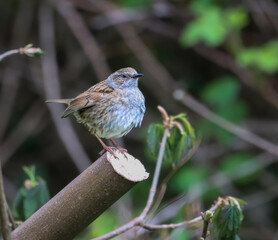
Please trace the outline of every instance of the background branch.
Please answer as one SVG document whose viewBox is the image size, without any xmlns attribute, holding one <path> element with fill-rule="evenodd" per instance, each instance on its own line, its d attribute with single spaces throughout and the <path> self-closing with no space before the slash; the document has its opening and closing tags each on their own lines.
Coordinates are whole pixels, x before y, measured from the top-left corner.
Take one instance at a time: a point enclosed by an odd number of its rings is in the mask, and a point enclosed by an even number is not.
<svg viewBox="0 0 278 240">
<path fill-rule="evenodd" d="M 80 42 L 82 48 L 83 48 L 84 52 L 88 57 L 96 73 L 98 80 L 101 81 L 105 79 L 111 72 L 100 47 L 95 39 L 92 35 L 87 28 L 85 23 L 78 13 L 74 8 L 70 2 L 66 1 L 60 1 L 58 2 L 53 2 L 53 4 L 56 8 L 59 13 L 63 16 L 66 22 L 79 42 Z"/>
<path fill-rule="evenodd" d="M 208 108 L 183 91 L 183 90 L 178 89 L 180 90 L 176 90 L 173 94 L 173 97 L 177 100 L 181 102 L 186 106 L 189 107 L 195 112 L 212 122 L 235 135 L 257 147 L 277 156 L 278 156 L 278 146 L 270 142 L 243 128 L 229 121 L 222 118 L 208 109 Z"/>
<path fill-rule="evenodd" d="M 56 53 L 54 45 L 54 34 L 52 10 L 49 4 L 43 3 L 40 8 L 40 34 L 41 46 L 46 50 L 47 54 L 42 60 L 42 65 L 43 79 L 45 95 L 46 99 L 54 99 L 61 98 L 61 92 L 59 82 L 57 65 L 56 58 Z M 77 135 L 74 131 L 69 119 L 63 119 L 62 123 L 60 117 L 64 109 L 62 105 L 54 105 L 48 104 L 47 107 L 49 108 L 52 118 L 57 130 L 59 136 L 72 159 L 75 165 L 80 172 L 87 168 L 90 164 L 90 160 L 78 139 Z"/>
</svg>

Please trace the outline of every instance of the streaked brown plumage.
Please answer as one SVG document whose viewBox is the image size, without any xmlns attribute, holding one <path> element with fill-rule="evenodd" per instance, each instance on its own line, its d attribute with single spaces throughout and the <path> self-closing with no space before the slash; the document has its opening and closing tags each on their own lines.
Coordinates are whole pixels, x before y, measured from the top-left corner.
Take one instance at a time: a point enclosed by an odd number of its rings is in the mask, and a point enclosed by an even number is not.
<svg viewBox="0 0 278 240">
<path fill-rule="evenodd" d="M 100 138 L 105 138 L 110 139 L 113 144 L 112 138 L 118 138 L 128 133 L 132 128 L 141 125 L 145 110 L 144 97 L 138 87 L 138 78 L 142 76 L 142 74 L 138 74 L 133 68 L 123 68 L 113 73 L 105 80 L 93 86 L 84 92 L 72 99 L 63 99 L 49 100 L 46 102 L 64 103 L 68 105 L 61 118 L 69 117 L 72 113 L 76 117 L 77 121 L 84 124 L 89 130 L 93 134 L 98 138 L 104 148 L 108 151 L 114 154 L 110 147 L 106 146 L 101 140 Z M 123 149 L 119 148 L 123 153 Z"/>
</svg>

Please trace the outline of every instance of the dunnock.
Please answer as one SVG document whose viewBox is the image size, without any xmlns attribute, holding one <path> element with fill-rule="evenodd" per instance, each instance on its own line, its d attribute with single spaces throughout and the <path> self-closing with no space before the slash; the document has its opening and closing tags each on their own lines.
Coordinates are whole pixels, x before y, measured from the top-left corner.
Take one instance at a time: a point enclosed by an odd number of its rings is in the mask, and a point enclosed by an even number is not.
<svg viewBox="0 0 278 240">
<path fill-rule="evenodd" d="M 71 99 L 62 99 L 48 100 L 47 103 L 64 103 L 68 105 L 61 118 L 65 118 L 73 114 L 76 118 L 78 122 L 83 124 L 88 128 L 91 133 L 95 135 L 102 145 L 104 149 L 115 155 L 112 149 L 116 148 L 124 154 L 126 150 L 116 145 L 112 139 L 113 138 L 119 138 L 125 135 L 134 127 L 140 126 L 145 112 L 145 99 L 138 87 L 138 79 L 143 75 L 138 73 L 137 73 L 135 69 L 129 67 L 127 68 L 123 68 L 113 73 L 105 80 L 93 86 L 86 91 Z M 110 140 L 114 147 L 109 147 L 99 138 L 105 138 Z"/>
</svg>

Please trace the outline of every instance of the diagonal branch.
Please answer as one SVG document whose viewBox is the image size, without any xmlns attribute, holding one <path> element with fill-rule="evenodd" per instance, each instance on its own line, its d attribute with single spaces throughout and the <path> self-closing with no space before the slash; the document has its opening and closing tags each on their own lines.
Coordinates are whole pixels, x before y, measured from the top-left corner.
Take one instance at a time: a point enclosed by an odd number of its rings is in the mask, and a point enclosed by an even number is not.
<svg viewBox="0 0 278 240">
<path fill-rule="evenodd" d="M 128 191 L 139 182 L 147 179 L 149 175 L 140 161 L 136 159 L 126 152 L 127 159 L 117 150 L 116 158 L 109 153 L 105 153 L 50 200 L 22 224 L 11 233 L 9 240 L 36 240 L 40 239 L 55 240 L 65 240 L 72 239 L 87 226 L 105 211 L 109 207 L 113 204 Z"/>
<path fill-rule="evenodd" d="M 211 111 L 205 106 L 183 91 L 183 90 L 180 89 L 175 91 L 173 95 L 175 99 L 179 101 L 186 106 L 190 108 L 195 112 L 200 115 L 217 125 L 239 137 L 244 140 L 261 149 L 273 154 L 274 155 L 278 156 L 278 146 L 260 137 L 244 128 L 241 127 L 219 116 Z"/>
</svg>

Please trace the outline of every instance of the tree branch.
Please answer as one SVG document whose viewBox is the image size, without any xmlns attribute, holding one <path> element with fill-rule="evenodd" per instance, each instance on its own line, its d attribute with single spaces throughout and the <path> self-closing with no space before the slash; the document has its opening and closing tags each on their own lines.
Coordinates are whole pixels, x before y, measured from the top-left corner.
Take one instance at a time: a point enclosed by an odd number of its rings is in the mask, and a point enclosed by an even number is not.
<svg viewBox="0 0 278 240">
<path fill-rule="evenodd" d="M 17 49 L 11 50 L 8 51 L 0 55 L 0 61 L 1 61 L 5 58 L 12 55 L 17 54 L 24 54 L 30 57 L 39 56 L 41 56 L 43 53 L 41 49 L 39 48 L 33 48 L 31 43 L 25 46 L 25 47 Z"/>
<path fill-rule="evenodd" d="M 9 240 L 35 240 L 39 239 L 56 240 L 60 240 L 73 239 L 76 235 L 114 203 L 138 182 L 142 181 L 148 177 L 144 167 L 140 162 L 127 153 L 128 160 L 120 152 L 115 152 L 119 159 L 115 159 L 109 152 L 105 154 L 96 161 L 70 183 L 48 202 L 11 233 Z"/>
<path fill-rule="evenodd" d="M 8 212 L 8 207 L 5 195 L 4 189 L 4 185 L 2 171 L 2 167 L 0 163 L 0 213 L 1 223 L 1 227 L 3 238 L 4 240 L 8 239 L 8 237 L 10 233 L 11 230 L 9 224 L 10 226 Z"/>
<path fill-rule="evenodd" d="M 0 61 L 1 61 L 5 58 L 12 55 L 17 54 L 21 51 L 18 49 L 13 49 L 15 50 L 10 50 L 0 55 Z"/>
<path fill-rule="evenodd" d="M 198 114 L 202 116 L 215 124 L 228 131 L 239 137 L 249 143 L 263 150 L 278 156 L 278 146 L 272 143 L 245 129 L 217 115 L 211 111 L 205 106 L 183 91 L 183 90 L 179 89 L 175 91 L 173 95 L 175 99 L 179 101 L 183 104 L 191 109 Z"/>
<path fill-rule="evenodd" d="M 154 224 L 142 224 L 141 226 L 146 229 L 148 230 L 152 230 L 169 229 L 173 229 L 182 227 L 188 229 L 199 229 L 201 226 L 203 220 L 202 216 L 199 216 L 191 220 L 187 220 L 179 223 L 173 224 L 162 224 L 158 225 Z M 217 209 L 218 205 L 216 204 L 212 206 L 208 211 L 214 212 Z"/>
</svg>

